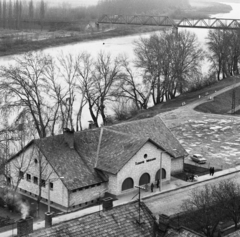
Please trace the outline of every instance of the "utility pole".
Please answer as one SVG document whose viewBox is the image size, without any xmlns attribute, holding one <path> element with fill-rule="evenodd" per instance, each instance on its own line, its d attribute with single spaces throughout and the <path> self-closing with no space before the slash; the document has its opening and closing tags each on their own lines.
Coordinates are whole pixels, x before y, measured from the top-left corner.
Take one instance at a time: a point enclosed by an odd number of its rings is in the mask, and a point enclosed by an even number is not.
<svg viewBox="0 0 240 237">
<path fill-rule="evenodd" d="M 234 114 L 235 113 L 236 101 L 236 90 L 235 86 L 236 82 L 236 78 L 234 76 L 234 82 L 232 90 L 232 103 L 231 114 Z"/>
<path fill-rule="evenodd" d="M 138 199 L 139 211 L 138 215 L 139 214 L 138 224 L 140 225 L 141 223 L 141 219 L 140 212 L 141 208 L 140 210 L 141 206 L 140 201 L 140 192 L 141 188 L 143 190 L 145 190 L 145 188 L 140 186 L 135 186 L 135 188 L 138 188 L 138 194 L 139 198 Z M 134 198 L 136 195 L 133 197 Z"/>
</svg>

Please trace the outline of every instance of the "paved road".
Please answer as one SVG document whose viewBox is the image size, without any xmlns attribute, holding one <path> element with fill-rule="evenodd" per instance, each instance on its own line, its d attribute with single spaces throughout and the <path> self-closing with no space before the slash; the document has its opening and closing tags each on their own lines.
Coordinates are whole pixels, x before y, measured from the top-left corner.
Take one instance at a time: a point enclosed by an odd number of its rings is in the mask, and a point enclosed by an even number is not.
<svg viewBox="0 0 240 237">
<path fill-rule="evenodd" d="M 189 197 L 189 195 L 193 189 L 199 189 L 203 188 L 204 185 L 209 184 L 217 184 L 217 183 L 222 180 L 233 179 L 237 180 L 235 181 L 240 184 L 240 172 L 235 172 L 237 173 L 232 173 L 227 175 L 218 177 L 219 178 L 209 180 L 204 182 L 198 183 L 194 185 L 171 191 L 164 194 L 153 197 L 147 198 L 149 199 L 144 200 L 145 203 L 156 217 L 160 214 L 173 215 L 181 212 L 181 206 L 184 200 L 187 200 Z"/>
</svg>

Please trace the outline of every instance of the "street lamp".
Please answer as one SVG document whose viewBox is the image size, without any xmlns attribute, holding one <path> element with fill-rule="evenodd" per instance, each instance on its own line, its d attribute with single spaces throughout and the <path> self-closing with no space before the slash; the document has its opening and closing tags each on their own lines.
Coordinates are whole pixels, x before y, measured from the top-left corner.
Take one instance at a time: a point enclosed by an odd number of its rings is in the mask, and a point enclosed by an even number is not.
<svg viewBox="0 0 240 237">
<path fill-rule="evenodd" d="M 48 212 L 46 212 L 50 214 L 50 182 L 53 182 L 58 180 L 61 179 L 61 180 L 65 178 L 64 177 L 60 177 L 58 178 L 48 179 Z"/>
</svg>

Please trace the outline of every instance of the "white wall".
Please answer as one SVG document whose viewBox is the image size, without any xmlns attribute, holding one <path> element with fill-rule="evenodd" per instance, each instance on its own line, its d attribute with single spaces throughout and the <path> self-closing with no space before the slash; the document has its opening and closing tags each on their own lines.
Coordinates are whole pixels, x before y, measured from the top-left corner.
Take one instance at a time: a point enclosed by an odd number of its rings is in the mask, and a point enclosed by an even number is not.
<svg viewBox="0 0 240 237">
<path fill-rule="evenodd" d="M 45 158 L 42 154 L 38 152 L 38 147 L 37 149 L 35 145 L 31 145 L 26 151 L 15 158 L 10 162 L 10 170 L 12 181 L 14 186 L 16 185 L 19 174 L 19 167 L 24 173 L 24 179 L 21 180 L 18 188 L 20 188 L 35 195 L 38 195 L 39 191 L 38 185 L 33 182 L 34 176 L 38 178 L 39 183 L 39 167 L 40 163 L 43 167 L 47 166 L 42 174 L 42 179 L 48 180 L 48 178 L 52 179 L 59 178 L 50 165 L 46 166 L 47 162 Z M 66 187 L 60 179 L 55 180 L 57 181 L 53 181 L 53 190 L 50 190 L 50 200 L 62 206 L 67 207 L 68 205 L 68 193 Z M 41 193 L 42 198 L 48 199 L 48 185 L 46 180 L 46 187 L 42 187 L 42 195 Z M 27 174 L 31 174 L 31 182 L 27 181 Z M 39 163 L 35 163 L 35 159 L 37 159 Z"/>
<path fill-rule="evenodd" d="M 171 170 L 171 174 L 178 173 L 180 173 L 184 171 L 184 158 L 179 158 L 175 159 L 172 159 Z"/>
<path fill-rule="evenodd" d="M 101 183 L 101 185 L 99 186 L 90 187 L 86 189 L 84 187 L 82 190 L 78 190 L 75 192 L 71 192 L 70 195 L 70 207 L 72 206 L 76 206 L 80 204 L 81 204 L 81 207 L 85 205 L 89 205 L 91 201 L 96 202 L 100 195 L 100 197 L 102 197 L 106 191 L 107 187 L 106 183 Z M 86 204 L 84 203 L 89 202 Z"/>
<path fill-rule="evenodd" d="M 160 150 L 155 145 L 150 142 L 147 142 L 118 173 L 117 176 L 109 175 L 109 182 L 108 186 L 111 193 L 118 195 L 122 192 L 122 184 L 125 179 L 131 177 L 134 181 L 134 185 L 139 185 L 139 180 L 142 174 L 147 173 L 150 175 L 150 183 L 155 183 L 155 176 L 157 172 L 160 168 Z M 171 158 L 167 153 L 162 153 L 162 166 L 166 171 L 166 180 L 170 180 L 171 168 Z M 148 162 L 146 160 L 156 158 L 156 160 Z M 145 162 L 141 164 L 137 164 L 136 162 L 141 162 Z M 147 154 L 147 158 L 144 158 L 144 154 Z M 123 192 L 131 191 L 127 190 Z"/>
</svg>

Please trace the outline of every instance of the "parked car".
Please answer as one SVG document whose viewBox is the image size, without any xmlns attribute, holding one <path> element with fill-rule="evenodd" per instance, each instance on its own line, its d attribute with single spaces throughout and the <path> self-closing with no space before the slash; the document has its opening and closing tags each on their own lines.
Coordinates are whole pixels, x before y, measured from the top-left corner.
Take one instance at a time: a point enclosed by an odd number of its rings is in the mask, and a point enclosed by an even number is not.
<svg viewBox="0 0 240 237">
<path fill-rule="evenodd" d="M 192 160 L 197 163 L 201 164 L 205 164 L 207 160 L 204 158 L 203 158 L 201 154 L 193 154 L 191 157 Z"/>
</svg>

